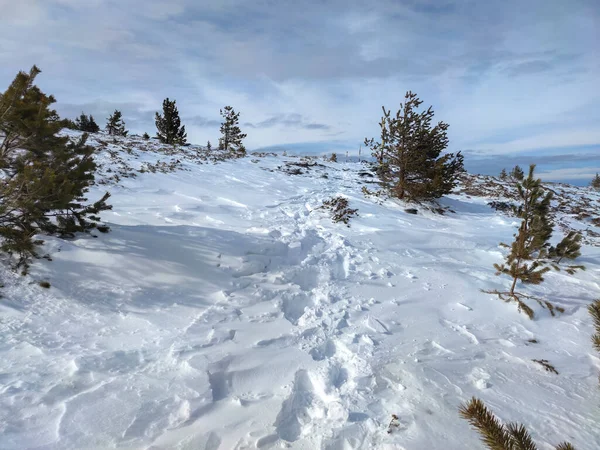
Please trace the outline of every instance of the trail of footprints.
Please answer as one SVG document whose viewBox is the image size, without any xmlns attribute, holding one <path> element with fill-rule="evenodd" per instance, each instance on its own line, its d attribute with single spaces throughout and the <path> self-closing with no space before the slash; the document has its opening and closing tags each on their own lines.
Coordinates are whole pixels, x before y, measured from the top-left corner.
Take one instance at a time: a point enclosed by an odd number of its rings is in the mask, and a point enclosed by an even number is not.
<svg viewBox="0 0 600 450">
<path fill-rule="evenodd" d="M 348 295 L 343 286 L 350 274 L 357 274 L 367 280 L 380 279 L 384 285 L 394 274 L 386 269 L 372 270 L 379 265 L 372 249 L 360 251 L 352 247 L 345 238 L 310 228 L 302 219 L 306 213 L 285 214 L 288 220 L 283 226 L 293 226 L 294 232 L 285 236 L 275 228 L 269 235 L 276 240 L 272 248 L 248 254 L 234 275 L 239 280 L 254 280 L 259 295 L 257 301 L 268 299 L 279 302 L 281 314 L 297 328 L 294 334 L 259 341 L 254 346 L 286 348 L 293 345 L 308 353 L 316 364 L 314 368 L 298 370 L 277 415 L 271 433 L 257 432 L 239 442 L 237 449 L 254 448 L 271 449 L 309 437 L 314 444 L 316 436 L 321 438 L 317 448 L 336 449 L 376 448 L 385 438 L 386 425 L 377 421 L 388 418 L 390 412 L 378 402 L 376 392 L 390 388 L 400 392 L 405 388 L 400 382 L 374 372 L 367 360 L 382 337 L 391 335 L 390 326 L 381 318 L 368 314 L 370 301 Z M 208 376 L 214 402 L 228 398 L 232 375 L 227 372 L 227 360 L 211 367 Z M 466 344 L 479 345 L 479 339 L 465 326 L 441 318 L 440 325 L 464 337 Z M 417 359 L 430 354 L 453 355 L 442 344 L 432 341 L 421 344 Z M 489 376 L 483 369 L 475 368 L 469 376 L 474 386 L 480 389 L 490 387 Z M 398 432 L 410 430 L 414 419 L 408 405 L 400 409 L 407 414 L 400 418 Z M 236 338 L 233 330 L 223 335 L 209 335 L 205 345 L 214 345 Z M 406 270 L 401 276 L 418 282 L 418 277 Z M 362 319 L 356 324 L 352 319 L 351 311 L 357 311 Z M 241 282 L 232 292 L 244 289 L 253 284 Z M 433 289 L 430 284 L 424 282 L 424 290 Z M 255 319 L 262 322 L 265 317 Z"/>
</svg>

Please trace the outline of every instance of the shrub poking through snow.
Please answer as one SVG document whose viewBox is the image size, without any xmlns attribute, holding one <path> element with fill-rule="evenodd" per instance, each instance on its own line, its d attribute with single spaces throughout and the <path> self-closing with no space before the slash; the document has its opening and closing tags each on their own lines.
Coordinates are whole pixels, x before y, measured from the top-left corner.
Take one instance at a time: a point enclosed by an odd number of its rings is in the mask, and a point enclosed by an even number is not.
<svg viewBox="0 0 600 450">
<path fill-rule="evenodd" d="M 338 162 L 337 155 L 336 153 L 332 153 L 328 160 L 329 162 L 333 162 L 334 163 Z"/>
<path fill-rule="evenodd" d="M 459 410 L 461 417 L 469 422 L 473 428 L 477 430 L 481 437 L 481 440 L 489 450 L 537 450 L 537 447 L 524 425 L 517 423 L 502 424 L 498 419 L 485 405 L 481 400 L 474 397 L 466 404 L 461 406 Z M 558 450 L 576 450 L 570 443 L 564 442 L 555 447 Z"/>
<path fill-rule="evenodd" d="M 441 155 L 448 145 L 447 129 L 449 125 L 443 122 L 432 125 L 434 113 L 431 107 L 419 113 L 418 109 L 423 102 L 413 93 L 409 91 L 405 96 L 405 101 L 395 115 L 383 107 L 383 116 L 380 122 L 381 132 L 381 142 L 376 142 L 373 138 L 365 140 L 365 145 L 370 148 L 376 161 L 376 172 L 380 179 L 382 187 L 390 196 L 409 201 L 431 200 L 450 193 L 457 184 L 459 175 L 464 171 L 463 158 L 460 152 L 456 154 L 448 153 Z"/>
<path fill-rule="evenodd" d="M 594 323 L 595 333 L 592 337 L 592 342 L 595 349 L 600 353 L 600 300 L 595 300 L 588 308 L 589 313 L 592 317 Z"/>
<path fill-rule="evenodd" d="M 554 264 L 551 258 L 560 250 L 550 247 L 549 241 L 552 235 L 553 227 L 549 212 L 552 192 L 544 190 L 540 179 L 534 179 L 534 173 L 535 165 L 531 165 L 526 179 L 516 184 L 518 196 L 522 203 L 513 209 L 514 215 L 522 220 L 514 241 L 510 246 L 505 244 L 500 245 L 511 249 L 504 264 L 494 264 L 498 275 L 504 274 L 512 277 L 512 283 L 509 291 L 501 292 L 496 290 L 483 292 L 496 294 L 503 300 L 507 302 L 513 301 L 517 303 L 519 311 L 524 312 L 532 320 L 535 312 L 524 302 L 524 299 L 533 299 L 554 316 L 556 311 L 563 312 L 562 308 L 555 307 L 549 302 L 514 291 L 518 282 L 537 285 L 544 281 L 544 274 L 553 268 L 559 270 L 558 266 Z M 575 247 L 580 244 L 575 236 L 567 236 L 560 245 L 563 258 L 568 254 L 574 257 L 578 256 Z M 570 266 L 567 272 L 572 273 L 578 268 L 583 268 L 583 266 Z"/>
<path fill-rule="evenodd" d="M 559 373 L 556 369 L 548 360 L 542 359 L 540 360 L 536 359 L 532 359 L 533 362 L 535 362 L 540 365 L 547 371 L 555 374 L 558 375 Z"/>
<path fill-rule="evenodd" d="M 145 140 L 149 140 L 150 138 L 149 134 L 145 132 L 144 133 L 142 137 Z"/>
<path fill-rule="evenodd" d="M 504 167 L 501 171 L 499 178 L 504 181 L 505 180 L 508 178 L 508 175 L 505 168 Z"/>
<path fill-rule="evenodd" d="M 0 95 L 0 176 L 2 180 L 0 187 L 0 225 L 1 249 L 11 255 L 17 255 L 16 267 L 21 267 L 26 274 L 30 259 L 38 257 L 37 247 L 44 242 L 34 236 L 42 234 L 55 234 L 63 236 L 72 236 L 78 232 L 87 232 L 97 227 L 100 212 L 111 208 L 106 202 L 109 196 L 108 192 L 95 203 L 87 204 L 86 193 L 94 181 L 96 165 L 93 159 L 94 148 L 86 144 L 87 134 L 74 142 L 56 135 L 64 125 L 55 111 L 49 108 L 56 101 L 52 96 L 46 95 L 33 83 L 40 70 L 34 66 L 29 73 L 20 72 L 6 91 Z"/>
<path fill-rule="evenodd" d="M 337 223 L 341 222 L 349 226 L 349 220 L 353 217 L 357 216 L 357 209 L 353 209 L 349 208 L 349 203 L 347 199 L 343 197 L 339 196 L 330 199 L 323 202 L 322 208 L 330 210 L 333 222 Z"/>
</svg>

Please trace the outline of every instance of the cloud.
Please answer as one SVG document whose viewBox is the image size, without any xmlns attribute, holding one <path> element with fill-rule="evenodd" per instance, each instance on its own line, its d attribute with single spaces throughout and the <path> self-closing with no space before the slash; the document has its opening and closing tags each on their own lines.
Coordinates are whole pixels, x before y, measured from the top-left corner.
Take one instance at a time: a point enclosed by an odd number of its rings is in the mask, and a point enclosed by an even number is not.
<svg viewBox="0 0 600 450">
<path fill-rule="evenodd" d="M 242 113 L 242 122 L 248 125 L 248 147 L 307 142 L 348 142 L 352 148 L 366 137 L 377 135 L 382 104 L 395 109 L 408 89 L 418 92 L 425 105 L 433 105 L 439 119 L 450 123 L 451 150 L 480 149 L 490 155 L 600 143 L 595 129 L 600 122 L 598 81 L 600 58 L 596 46 L 600 9 L 594 0 L 540 0 L 503 2 L 415 0 L 405 2 L 382 0 L 275 2 L 268 0 L 176 0 L 169 2 L 154 0 L 0 0 L 0 89 L 11 81 L 17 71 L 38 64 L 44 72 L 39 77 L 40 87 L 56 96 L 58 112 L 70 115 L 83 110 L 103 118 L 110 105 L 122 105 L 127 122 L 139 132 L 153 130 L 153 115 L 165 97 L 175 98 L 191 140 L 205 141 L 207 134 L 218 135 L 219 109 L 229 104 Z"/>
<path fill-rule="evenodd" d="M 278 126 L 311 130 L 330 130 L 331 128 L 329 125 L 321 123 L 312 123 L 310 122 L 300 114 L 290 114 L 286 115 L 284 114 L 277 116 L 273 116 L 267 119 L 257 123 L 246 122 L 244 125 L 252 128 L 270 128 Z"/>
<path fill-rule="evenodd" d="M 544 180 L 554 181 L 573 180 L 582 180 L 589 183 L 597 173 L 600 173 L 600 166 L 594 166 L 596 167 L 578 168 L 572 168 L 548 170 L 537 173 L 537 176 Z"/>
</svg>

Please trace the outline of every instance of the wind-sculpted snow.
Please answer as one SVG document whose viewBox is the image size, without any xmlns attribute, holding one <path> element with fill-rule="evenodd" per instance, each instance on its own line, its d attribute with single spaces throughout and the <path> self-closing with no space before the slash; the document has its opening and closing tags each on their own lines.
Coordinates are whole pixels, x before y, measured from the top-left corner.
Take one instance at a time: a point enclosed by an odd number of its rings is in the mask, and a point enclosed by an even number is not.
<svg viewBox="0 0 600 450">
<path fill-rule="evenodd" d="M 519 221 L 487 206 L 492 197 L 458 194 L 442 200 L 442 206 L 455 211 L 440 215 L 418 206 L 418 215 L 406 213 L 404 204 L 365 198 L 361 192 L 364 164 L 321 163 L 294 175 L 278 169 L 295 158 L 260 156 L 219 162 L 168 155 L 156 149 L 137 150 L 135 141 L 122 140 L 134 149 L 129 153 L 112 143 L 98 153 L 106 175 L 126 166 L 137 170 L 180 159 L 173 171 L 147 171 L 95 186 L 90 199 L 109 188 L 114 209 L 103 216 L 113 231 L 96 236 L 80 236 L 72 240 L 48 239 L 45 249 L 53 261 L 38 260 L 26 279 L 4 269 L 0 303 L 0 449 L 192 449 L 196 450 L 263 449 L 482 449 L 478 436 L 458 414 L 458 405 L 475 395 L 485 401 L 502 420 L 526 423 L 535 440 L 546 444 L 569 440 L 580 450 L 600 449 L 598 373 L 600 362 L 591 345 L 592 326 L 585 307 L 600 294 L 599 247 L 583 246 L 581 260 L 589 269 L 574 276 L 552 271 L 542 285 L 526 288 L 566 310 L 556 317 L 537 306 L 535 322 L 480 289 L 501 289 L 508 281 L 494 275 L 493 263 L 502 261 L 501 241 L 509 243 Z M 332 223 L 322 201 L 343 195 L 360 214 L 346 225 Z M 592 223 L 559 213 L 558 219 L 598 232 Z M 560 375 L 547 372 L 532 359 L 548 359 Z M 51 289 L 38 287 L 37 280 L 50 280 Z M 590 191 L 582 191 L 595 203 L 599 197 Z M 399 416 L 387 433 L 392 414 Z M 107 151 L 119 151 L 117 161 Z"/>
</svg>

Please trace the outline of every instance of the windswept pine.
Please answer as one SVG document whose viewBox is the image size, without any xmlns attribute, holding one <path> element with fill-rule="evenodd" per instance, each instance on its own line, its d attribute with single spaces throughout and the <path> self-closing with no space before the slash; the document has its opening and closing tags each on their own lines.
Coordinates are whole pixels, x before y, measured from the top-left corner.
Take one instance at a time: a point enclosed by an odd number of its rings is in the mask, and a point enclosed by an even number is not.
<svg viewBox="0 0 600 450">
<path fill-rule="evenodd" d="M 3 182 L 0 186 L 0 236 L 2 240 L 2 250 L 17 257 L 16 266 L 26 270 L 31 259 L 38 256 L 38 246 L 44 242 L 39 235 L 50 234 L 69 236 L 96 228 L 103 230 L 108 228 L 98 226 L 100 212 L 111 208 L 107 205 L 108 193 L 92 204 L 87 204 L 86 192 L 93 183 L 96 165 L 93 159 L 94 148 L 86 144 L 87 134 L 73 141 L 66 137 L 57 135 L 63 124 L 56 112 L 49 107 L 56 101 L 53 96 L 45 94 L 33 83 L 40 71 L 35 65 L 28 73 L 20 72 L 8 88 L 0 97 L 0 164 Z"/>
<path fill-rule="evenodd" d="M 122 117 L 121 111 L 115 110 L 114 112 L 107 120 L 106 130 L 109 135 L 123 136 L 127 136 L 128 132 L 125 128 L 125 123 Z"/>
<path fill-rule="evenodd" d="M 187 134 L 185 130 L 185 126 L 181 125 L 181 122 L 176 104 L 176 100 L 171 101 L 167 97 L 163 102 L 163 111 L 162 115 L 156 112 L 155 117 L 155 122 L 157 129 L 157 138 L 163 143 L 173 145 L 183 145 L 187 143 Z"/>
<path fill-rule="evenodd" d="M 524 172 L 520 166 L 516 165 L 511 171 L 510 173 L 510 177 L 511 177 L 513 181 L 522 181 L 524 178 Z"/>
<path fill-rule="evenodd" d="M 223 118 L 223 121 L 220 128 L 221 136 L 219 139 L 219 148 L 223 150 L 230 151 L 240 157 L 245 156 L 246 151 L 242 141 L 248 136 L 240 131 L 239 120 L 240 112 L 236 113 L 234 109 L 230 106 L 226 106 L 219 112 Z"/>
<path fill-rule="evenodd" d="M 80 116 L 76 119 L 75 124 L 76 128 L 80 131 L 91 133 L 96 133 L 100 131 L 100 127 L 95 121 L 91 113 L 89 116 L 82 112 Z"/>
<path fill-rule="evenodd" d="M 435 127 L 432 123 L 434 115 L 432 107 L 422 112 L 417 111 L 423 102 L 413 93 L 409 91 L 405 96 L 405 101 L 395 115 L 383 107 L 383 116 L 380 122 L 381 133 L 380 142 L 373 139 L 365 139 L 365 145 L 371 148 L 373 156 L 376 160 L 376 170 L 384 190 L 388 195 L 404 200 L 412 201 L 433 200 L 451 192 L 456 185 L 460 174 L 464 171 L 462 153 L 442 153 L 447 148 L 449 140 L 447 134 L 448 124 L 440 121 Z"/>
</svg>

